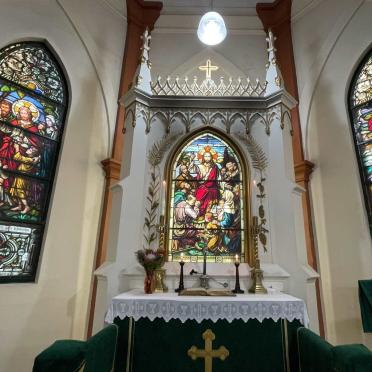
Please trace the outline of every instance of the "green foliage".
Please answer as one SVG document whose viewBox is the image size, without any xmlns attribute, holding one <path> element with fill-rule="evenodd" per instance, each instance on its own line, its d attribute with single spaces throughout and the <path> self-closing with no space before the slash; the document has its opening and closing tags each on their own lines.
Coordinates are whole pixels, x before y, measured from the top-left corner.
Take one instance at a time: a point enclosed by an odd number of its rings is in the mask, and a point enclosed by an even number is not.
<svg viewBox="0 0 372 372">
<path fill-rule="evenodd" d="M 243 135 L 245 134 L 239 134 L 238 136 L 246 145 L 252 161 L 252 164 L 253 168 L 258 170 L 262 172 L 266 169 L 268 165 L 268 161 L 265 153 L 259 144 L 256 142 L 251 134 Z"/>
<path fill-rule="evenodd" d="M 152 167 L 154 167 L 158 166 L 161 162 L 166 152 L 174 142 L 180 135 L 181 134 L 177 133 L 172 135 L 168 134 L 164 135 L 161 140 L 155 142 L 148 154 L 148 160 Z"/>
</svg>

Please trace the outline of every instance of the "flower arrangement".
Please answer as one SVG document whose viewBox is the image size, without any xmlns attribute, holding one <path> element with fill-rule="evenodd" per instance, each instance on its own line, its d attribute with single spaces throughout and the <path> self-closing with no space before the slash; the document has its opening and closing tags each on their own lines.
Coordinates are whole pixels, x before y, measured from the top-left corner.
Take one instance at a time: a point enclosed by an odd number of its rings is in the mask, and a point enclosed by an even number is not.
<svg viewBox="0 0 372 372">
<path fill-rule="evenodd" d="M 154 271 L 161 268 L 165 261 L 165 251 L 161 249 L 156 250 L 149 248 L 145 248 L 134 252 L 140 265 L 144 267 L 146 273 L 144 283 L 144 291 L 147 295 L 153 292 L 155 286 L 154 277 Z"/>
<path fill-rule="evenodd" d="M 164 250 L 158 249 L 159 250 L 149 249 L 142 249 L 135 252 L 138 261 L 141 266 L 143 266 L 146 272 L 150 272 L 160 268 L 162 267 L 165 261 L 165 254 Z"/>
</svg>

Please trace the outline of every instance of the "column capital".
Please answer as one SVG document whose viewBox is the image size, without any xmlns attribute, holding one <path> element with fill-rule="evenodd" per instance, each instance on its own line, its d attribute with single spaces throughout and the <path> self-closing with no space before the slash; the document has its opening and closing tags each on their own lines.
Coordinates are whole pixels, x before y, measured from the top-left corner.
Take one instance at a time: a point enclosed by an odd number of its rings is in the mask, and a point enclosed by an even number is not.
<svg viewBox="0 0 372 372">
<path fill-rule="evenodd" d="M 307 160 L 302 161 L 302 162 L 295 164 L 294 168 L 295 170 L 295 178 L 296 182 L 301 184 L 304 183 L 308 183 L 310 179 L 310 175 L 311 175 L 315 166 L 315 164 Z"/>
<path fill-rule="evenodd" d="M 128 23 L 134 23 L 142 29 L 148 27 L 150 31 L 153 29 L 154 25 L 160 14 L 160 12 L 163 6 L 162 2 L 156 1 L 132 0 L 127 0 L 127 11 Z"/>
<path fill-rule="evenodd" d="M 112 158 L 108 158 L 102 161 L 101 162 L 102 166 L 105 173 L 106 180 L 110 182 L 111 181 L 116 181 L 120 180 L 121 162 L 118 161 Z"/>
<path fill-rule="evenodd" d="M 277 0 L 272 3 L 257 3 L 256 8 L 257 13 L 263 24 L 265 31 L 267 31 L 271 28 L 275 30 L 275 28 L 282 24 L 286 22 L 290 23 L 291 17 L 291 12 L 292 0 Z"/>
</svg>

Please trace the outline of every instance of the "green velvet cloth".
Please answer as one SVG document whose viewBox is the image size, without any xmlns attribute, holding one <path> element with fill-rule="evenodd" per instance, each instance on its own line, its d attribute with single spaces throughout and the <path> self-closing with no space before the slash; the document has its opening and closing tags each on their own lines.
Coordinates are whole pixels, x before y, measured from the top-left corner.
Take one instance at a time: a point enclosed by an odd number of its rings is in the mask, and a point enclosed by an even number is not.
<svg viewBox="0 0 372 372">
<path fill-rule="evenodd" d="M 114 364 L 117 347 L 118 327 L 115 325 L 110 325 L 102 330 L 85 342 L 84 341 L 64 340 L 57 341 L 37 356 L 34 363 L 33 372 L 78 372 L 84 364 L 84 372 L 110 372 L 114 370 Z"/>
<path fill-rule="evenodd" d="M 85 356 L 87 349 L 86 342 L 71 340 L 59 340 L 55 342 L 36 357 L 33 368 L 33 372 L 59 372 L 76 371 L 80 369 L 85 360 Z"/>
<path fill-rule="evenodd" d="M 333 357 L 332 352 L 333 346 L 314 333 L 308 329 L 300 327 L 297 333 L 298 351 L 298 355 L 300 366 L 301 372 L 324 372 L 333 371 Z"/>
<path fill-rule="evenodd" d="M 230 323 L 224 319 L 215 323 L 207 320 L 200 323 L 190 320 L 183 323 L 179 320 L 172 320 L 166 322 L 160 318 L 153 321 L 146 319 L 141 319 L 135 322 L 127 319 L 122 320 L 116 319 L 115 321 L 119 326 L 120 351 L 117 356 L 116 371 L 124 371 L 129 362 L 129 372 L 179 372 L 204 371 L 204 359 L 200 358 L 193 360 L 188 356 L 187 351 L 194 345 L 199 349 L 205 349 L 205 344 L 202 335 L 207 329 L 211 329 L 216 337 L 213 343 L 213 349 L 217 349 L 221 346 L 225 346 L 229 351 L 229 355 L 224 362 L 217 358 L 213 358 L 213 372 L 280 372 L 287 371 L 287 363 L 292 361 L 287 353 L 286 340 L 294 341 L 296 337 L 296 330 L 300 324 L 296 322 L 284 332 L 287 323 L 283 321 L 264 320 L 261 324 L 258 320 L 251 320 L 246 323 L 241 320 L 235 320 Z"/>
<path fill-rule="evenodd" d="M 368 348 L 363 345 L 357 344 L 352 345 L 347 345 L 335 346 L 332 351 L 333 355 L 334 365 L 335 370 L 339 372 L 372 372 L 372 352 Z"/>
<path fill-rule="evenodd" d="M 372 280 L 358 280 L 359 290 L 359 299 L 360 303 L 361 313 L 363 328 L 364 332 L 372 332 Z"/>
<path fill-rule="evenodd" d="M 116 353 L 117 348 L 118 328 L 116 325 L 110 325 L 102 330 L 94 336 L 90 338 L 87 342 L 87 350 L 85 358 L 86 360 L 86 365 L 83 372 L 110 372 L 114 370 L 114 364 Z"/>
</svg>

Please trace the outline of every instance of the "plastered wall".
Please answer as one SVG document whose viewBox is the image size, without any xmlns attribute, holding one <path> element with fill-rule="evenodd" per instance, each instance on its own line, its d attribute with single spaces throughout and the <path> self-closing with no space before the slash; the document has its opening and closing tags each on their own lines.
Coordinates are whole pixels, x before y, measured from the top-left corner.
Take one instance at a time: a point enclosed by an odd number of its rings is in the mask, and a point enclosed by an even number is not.
<svg viewBox="0 0 372 372">
<path fill-rule="evenodd" d="M 293 38 L 299 88 L 301 121 L 306 157 L 316 164 L 311 183 L 311 194 L 315 227 L 315 234 L 321 277 L 321 286 L 327 338 L 332 342 L 337 343 L 363 342 L 372 348 L 372 338 L 362 332 L 358 296 L 357 279 L 370 279 L 372 275 L 372 254 L 371 237 L 368 227 L 357 163 L 354 150 L 347 107 L 347 96 L 351 78 L 361 58 L 372 45 L 372 30 L 370 22 L 372 11 L 372 2 L 359 0 L 328 0 L 312 2 L 305 13 L 293 20 Z"/>
<path fill-rule="evenodd" d="M 45 239 L 40 259 L 39 270 L 36 283 L 0 285 L 0 340 L 0 372 L 12 371 L 23 372 L 31 371 L 34 357 L 56 339 L 67 338 L 83 339 L 85 335 L 93 264 L 97 241 L 104 179 L 100 161 L 109 156 L 115 122 L 117 96 L 125 37 L 126 19 L 119 1 L 83 0 L 78 1 L 70 0 L 3 0 L 1 4 L 0 21 L 0 47 L 21 40 L 46 40 L 59 57 L 66 72 L 71 94 L 63 144 L 54 187 Z"/>
</svg>

